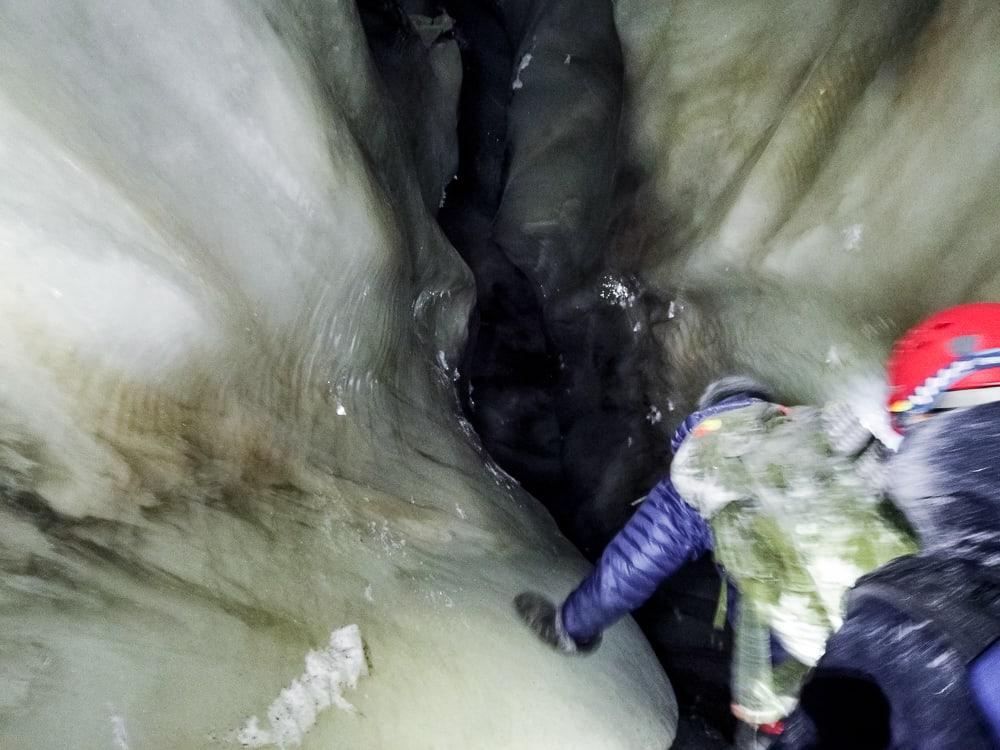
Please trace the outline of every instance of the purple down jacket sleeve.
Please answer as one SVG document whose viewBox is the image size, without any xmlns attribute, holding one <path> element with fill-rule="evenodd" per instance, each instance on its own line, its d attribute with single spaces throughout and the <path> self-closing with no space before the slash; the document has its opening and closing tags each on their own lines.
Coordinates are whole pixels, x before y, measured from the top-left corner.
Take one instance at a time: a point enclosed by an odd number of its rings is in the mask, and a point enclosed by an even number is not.
<svg viewBox="0 0 1000 750">
<path fill-rule="evenodd" d="M 560 610 L 563 629 L 578 643 L 590 642 L 609 626 L 647 601 L 659 585 L 687 562 L 695 560 L 712 549 L 712 535 L 707 522 L 681 498 L 668 477 L 660 482 L 650 493 L 634 515 L 604 550 L 592 573 L 567 597 Z M 753 400 L 742 397 L 728 399 L 717 405 L 693 414 L 686 419 L 671 442 L 674 453 L 690 431 L 702 420 L 714 414 L 748 405 Z"/>
<path fill-rule="evenodd" d="M 697 559 L 712 547 L 710 528 L 698 513 L 683 501 L 667 477 L 656 486 L 626 525 L 607 546 L 592 573 L 571 593 L 562 606 L 562 623 L 567 633 L 579 643 L 589 642 L 617 620 L 645 603 L 661 583 L 687 562 Z"/>
</svg>

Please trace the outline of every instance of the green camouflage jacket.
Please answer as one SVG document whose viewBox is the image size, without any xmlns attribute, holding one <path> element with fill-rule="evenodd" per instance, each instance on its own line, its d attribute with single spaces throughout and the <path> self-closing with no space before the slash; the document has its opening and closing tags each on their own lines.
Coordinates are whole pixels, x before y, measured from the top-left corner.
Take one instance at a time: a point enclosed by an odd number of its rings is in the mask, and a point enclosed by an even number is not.
<svg viewBox="0 0 1000 750">
<path fill-rule="evenodd" d="M 899 514 L 884 500 L 870 472 L 862 470 L 863 460 L 836 450 L 827 429 L 824 411 L 810 407 L 785 408 L 762 402 L 716 415 L 699 424 L 676 452 L 670 476 L 679 494 L 711 524 L 716 557 L 741 594 L 735 637 L 734 692 L 737 713 L 752 724 L 770 723 L 786 715 L 793 708 L 801 679 L 823 653 L 828 636 L 842 624 L 845 593 L 860 576 L 894 558 L 916 550 L 914 538 Z M 769 630 L 793 658 L 778 666 L 771 666 Z"/>
</svg>

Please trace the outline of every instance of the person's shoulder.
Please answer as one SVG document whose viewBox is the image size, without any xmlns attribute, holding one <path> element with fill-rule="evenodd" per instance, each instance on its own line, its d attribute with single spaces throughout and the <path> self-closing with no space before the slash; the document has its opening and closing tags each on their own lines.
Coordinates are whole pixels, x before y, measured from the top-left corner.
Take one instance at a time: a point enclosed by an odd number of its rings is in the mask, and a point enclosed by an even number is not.
<svg viewBox="0 0 1000 750">
<path fill-rule="evenodd" d="M 769 429 L 773 429 L 777 423 L 789 420 L 794 411 L 773 403 L 758 401 L 711 415 L 700 422 L 691 430 L 689 442 L 694 446 L 704 446 L 735 441 L 739 444 L 747 444 L 746 438 Z"/>
<path fill-rule="evenodd" d="M 746 467 L 739 458 L 751 451 L 764 433 L 764 421 L 772 405 L 762 402 L 756 402 L 707 416 L 694 427 L 680 446 L 673 459 L 670 473 L 673 484 L 683 500 L 708 518 L 728 503 L 745 496 L 749 485 Z"/>
<path fill-rule="evenodd" d="M 683 478 L 693 476 L 734 487 L 738 484 L 748 487 L 752 477 L 748 475 L 765 464 L 783 465 L 787 462 L 802 462 L 802 457 L 825 453 L 818 410 L 812 407 L 787 407 L 767 402 L 755 402 L 707 417 L 694 427 L 675 455 L 671 473 L 676 483 L 686 484 Z"/>
</svg>

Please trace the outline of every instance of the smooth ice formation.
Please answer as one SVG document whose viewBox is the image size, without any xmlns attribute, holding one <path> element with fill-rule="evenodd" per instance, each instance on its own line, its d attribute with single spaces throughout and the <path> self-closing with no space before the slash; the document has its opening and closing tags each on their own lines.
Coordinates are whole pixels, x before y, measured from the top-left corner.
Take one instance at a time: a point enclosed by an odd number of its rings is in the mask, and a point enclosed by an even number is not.
<svg viewBox="0 0 1000 750">
<path fill-rule="evenodd" d="M 928 312 L 963 301 L 996 299 L 1000 293 L 1000 74 L 994 41 L 1000 27 L 1000 8 L 968 0 L 894 0 L 884 3 L 840 2 L 720 2 L 621 0 L 614 6 L 624 54 L 630 112 L 629 159 L 640 173 L 629 223 L 631 235 L 642 239 L 644 283 L 664 301 L 684 299 L 684 311 L 674 318 L 663 312 L 654 328 L 662 350 L 668 384 L 658 385 L 688 404 L 708 373 L 738 367 L 766 379 L 793 401 L 848 395 L 868 414 L 879 409 L 882 361 L 893 338 Z"/>
<path fill-rule="evenodd" d="M 0 9 L 0 335 L 0 740 L 5 748 L 197 748 L 234 746 L 233 732 L 258 715 L 256 739 L 305 747 L 664 748 L 673 736 L 676 710 L 669 682 L 633 623 L 623 623 L 591 658 L 569 660 L 535 642 L 515 618 L 510 599 L 527 585 L 557 596 L 567 592 L 587 567 L 536 502 L 488 464 L 459 421 L 451 376 L 459 360 L 472 296 L 471 277 L 428 214 L 453 163 L 455 144 L 432 128 L 406 127 L 375 70 L 353 3 L 335 0 L 158 4 L 141 0 L 68 3 L 44 0 Z M 343 623 L 357 623 L 372 671 L 349 696 L 356 712 L 320 710 L 312 679 L 342 665 L 302 657 L 322 650 Z M 454 44 L 429 33 L 405 70 L 434 92 L 436 122 L 455 121 Z"/>
</svg>

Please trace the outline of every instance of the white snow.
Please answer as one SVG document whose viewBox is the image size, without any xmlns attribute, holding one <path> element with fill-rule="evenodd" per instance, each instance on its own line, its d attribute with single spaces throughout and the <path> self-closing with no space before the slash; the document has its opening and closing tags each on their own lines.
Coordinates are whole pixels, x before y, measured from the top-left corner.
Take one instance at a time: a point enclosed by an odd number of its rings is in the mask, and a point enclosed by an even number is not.
<svg viewBox="0 0 1000 750">
<path fill-rule="evenodd" d="M 863 233 L 863 226 L 859 223 L 855 223 L 843 230 L 844 244 L 845 249 L 852 252 L 859 249 Z"/>
<path fill-rule="evenodd" d="M 112 731 L 112 737 L 115 750 L 129 750 L 127 731 L 125 721 L 123 717 L 117 714 L 112 714 L 110 720 Z"/>
<path fill-rule="evenodd" d="M 308 652 L 305 658 L 305 671 L 290 683 L 269 706 L 266 713 L 267 727 L 262 727 L 257 715 L 250 717 L 236 733 L 236 740 L 246 747 L 262 747 L 274 745 L 280 748 L 300 746 L 305 735 L 315 724 L 319 714 L 331 706 L 351 712 L 356 708 L 343 697 L 344 688 L 356 688 L 359 678 L 368 674 L 361 635 L 357 625 L 349 625 L 332 632 L 329 646 L 326 650 Z"/>
<path fill-rule="evenodd" d="M 601 294 L 602 298 L 617 305 L 623 309 L 631 308 L 637 302 L 637 295 L 626 282 L 621 279 L 611 276 L 607 276 L 602 281 Z"/>
<path fill-rule="evenodd" d="M 520 76 L 521 72 L 527 69 L 530 64 L 533 57 L 531 53 L 525 53 L 522 58 L 517 69 L 516 77 L 512 85 L 512 90 L 517 90 L 523 88 L 524 84 Z"/>
</svg>

